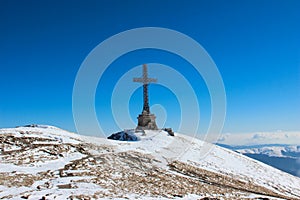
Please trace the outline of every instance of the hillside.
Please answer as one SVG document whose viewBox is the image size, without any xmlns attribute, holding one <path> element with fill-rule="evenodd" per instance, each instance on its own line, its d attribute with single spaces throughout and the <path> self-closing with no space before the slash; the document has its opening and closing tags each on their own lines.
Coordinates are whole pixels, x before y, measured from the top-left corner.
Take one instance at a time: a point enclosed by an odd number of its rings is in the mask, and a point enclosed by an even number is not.
<svg viewBox="0 0 300 200">
<path fill-rule="evenodd" d="M 300 179 L 262 163 L 230 150 L 216 146 L 203 160 L 199 155 L 204 142 L 175 132 L 175 137 L 168 136 L 165 131 L 146 131 L 145 135 L 139 134 L 140 141 L 129 142 L 109 140 L 101 138 L 82 136 L 50 126 L 39 126 L 37 127 L 22 127 L 7 129 L 0 129 L 0 138 L 1 142 L 0 151 L 0 199 L 97 199 L 104 198 L 135 199 L 166 199 L 170 198 L 199 199 L 206 197 L 220 199 L 256 199 L 261 198 L 278 199 L 300 199 Z"/>
</svg>

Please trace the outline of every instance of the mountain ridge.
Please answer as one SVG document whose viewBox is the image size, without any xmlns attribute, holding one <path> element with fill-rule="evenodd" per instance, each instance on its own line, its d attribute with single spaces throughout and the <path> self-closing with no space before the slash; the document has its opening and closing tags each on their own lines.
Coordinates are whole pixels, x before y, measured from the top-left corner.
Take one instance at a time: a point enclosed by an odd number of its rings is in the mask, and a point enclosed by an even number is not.
<svg viewBox="0 0 300 200">
<path fill-rule="evenodd" d="M 233 150 L 249 157 L 260 161 L 281 170 L 291 174 L 295 176 L 300 177 L 300 145 L 280 144 L 267 144 L 240 146 L 234 146 L 221 144 L 217 143 L 217 145 Z"/>
<path fill-rule="evenodd" d="M 199 153 L 205 142 L 177 133 L 172 137 L 163 131 L 147 131 L 145 136 L 140 135 L 141 140 L 136 142 L 112 141 L 102 138 L 83 136 L 54 127 L 22 127 L 7 129 L 0 129 L 1 144 L 0 171 L 1 180 L 0 185 L 0 198 L 12 198 L 24 197 L 32 199 L 45 197 L 49 199 L 60 198 L 85 198 L 89 199 L 110 198 L 141 198 L 145 199 L 172 198 L 194 199 L 198 198 L 243 199 L 268 198 L 300 199 L 300 179 L 230 150 L 215 146 L 205 158 L 200 158 Z"/>
</svg>

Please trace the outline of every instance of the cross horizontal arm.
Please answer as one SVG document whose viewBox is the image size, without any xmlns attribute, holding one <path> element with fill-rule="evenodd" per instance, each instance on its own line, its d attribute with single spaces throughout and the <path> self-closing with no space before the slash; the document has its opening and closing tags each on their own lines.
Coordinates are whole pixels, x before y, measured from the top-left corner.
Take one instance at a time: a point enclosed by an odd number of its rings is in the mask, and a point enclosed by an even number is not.
<svg viewBox="0 0 300 200">
<path fill-rule="evenodd" d="M 150 83 L 156 83 L 157 81 L 157 79 L 151 78 L 145 78 L 147 79 L 143 78 L 133 78 L 133 81 L 136 82 L 140 82 L 145 84 Z"/>
</svg>

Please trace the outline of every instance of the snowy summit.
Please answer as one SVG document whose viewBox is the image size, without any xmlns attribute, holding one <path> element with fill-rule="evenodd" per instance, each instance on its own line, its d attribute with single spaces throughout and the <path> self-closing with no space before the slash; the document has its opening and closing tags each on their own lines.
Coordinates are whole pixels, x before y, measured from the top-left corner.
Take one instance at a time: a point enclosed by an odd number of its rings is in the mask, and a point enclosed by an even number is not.
<svg viewBox="0 0 300 200">
<path fill-rule="evenodd" d="M 1 142 L 0 151 L 0 199 L 7 199 L 135 199 L 207 199 L 211 198 L 218 199 L 300 199 L 300 179 L 262 163 L 230 150 L 215 145 L 207 156 L 202 158 L 199 153 L 205 142 L 177 133 L 175 137 L 170 136 L 167 132 L 158 130 L 145 131 L 145 134 L 137 134 L 138 139 L 134 142 L 112 140 L 101 138 L 83 136 L 50 126 L 35 126 L 4 129 L 0 129 L 0 138 Z"/>
</svg>

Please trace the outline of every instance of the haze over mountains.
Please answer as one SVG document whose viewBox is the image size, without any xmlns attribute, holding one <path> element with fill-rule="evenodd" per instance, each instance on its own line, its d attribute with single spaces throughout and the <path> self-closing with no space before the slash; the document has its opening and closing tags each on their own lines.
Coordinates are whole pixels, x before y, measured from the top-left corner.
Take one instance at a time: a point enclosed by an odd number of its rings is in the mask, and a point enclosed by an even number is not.
<svg viewBox="0 0 300 200">
<path fill-rule="evenodd" d="M 219 145 L 226 148 L 239 152 L 251 158 L 258 160 L 274 167 L 298 177 L 300 177 L 300 145 L 296 145 L 274 144 L 266 144 L 247 146 L 232 146 L 221 144 L 217 144 Z"/>
<path fill-rule="evenodd" d="M 243 146 L 264 145 L 272 145 L 276 144 L 293 145 L 300 145 L 299 143 L 300 139 L 300 132 L 298 131 L 275 131 L 273 132 L 265 132 L 243 133 L 237 133 L 233 134 L 229 133 L 224 133 L 218 141 L 218 143 L 225 144 L 232 146 Z"/>
<path fill-rule="evenodd" d="M 261 132 L 242 134 L 224 134 L 220 139 L 218 145 L 235 151 L 260 161 L 296 176 L 300 177 L 300 132 L 293 132 L 278 131 L 274 132 Z"/>
</svg>

